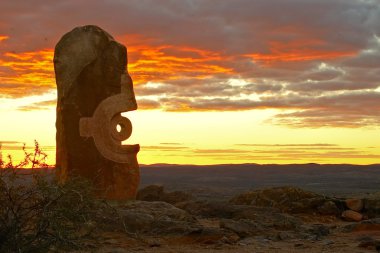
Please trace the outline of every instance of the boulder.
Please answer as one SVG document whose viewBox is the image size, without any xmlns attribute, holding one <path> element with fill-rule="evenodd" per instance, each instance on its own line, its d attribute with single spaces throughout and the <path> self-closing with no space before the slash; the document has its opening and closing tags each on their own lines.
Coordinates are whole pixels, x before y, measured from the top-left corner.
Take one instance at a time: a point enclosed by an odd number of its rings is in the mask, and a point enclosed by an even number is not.
<svg viewBox="0 0 380 253">
<path fill-rule="evenodd" d="M 341 216 L 344 220 L 349 221 L 355 221 L 357 222 L 362 220 L 363 219 L 363 215 L 361 213 L 351 210 L 347 210 L 343 212 Z"/>
<path fill-rule="evenodd" d="M 236 210 L 232 214 L 232 219 L 239 220 L 250 220 L 261 226 L 269 229 L 288 230 L 297 230 L 302 224 L 301 220 L 289 214 L 283 213 L 278 212 L 278 210 L 270 208 L 250 206 L 235 206 Z"/>
<path fill-rule="evenodd" d="M 303 237 L 303 234 L 307 232 L 302 225 L 302 222 L 298 219 L 294 217 L 284 214 L 276 213 L 273 214 L 269 213 L 263 215 L 257 219 L 243 219 L 245 218 L 237 219 L 220 219 L 220 227 L 234 232 L 242 238 L 259 235 L 269 239 L 277 240 L 281 239 L 282 240 L 294 238 L 299 238 Z"/>
<path fill-rule="evenodd" d="M 164 187 L 159 185 L 149 185 L 139 190 L 136 197 L 137 200 L 146 201 L 159 201 L 161 200 L 164 193 Z"/>
<path fill-rule="evenodd" d="M 191 214 L 196 216 L 208 218 L 232 218 L 234 213 L 241 209 L 241 206 L 234 205 L 224 201 L 208 200 L 189 200 L 191 201 L 186 201 L 175 204 L 175 206 L 181 209 L 185 210 Z"/>
<path fill-rule="evenodd" d="M 268 227 L 274 228 L 280 230 L 290 230 L 297 231 L 301 228 L 302 222 L 300 219 L 287 214 L 280 213 L 276 213 L 272 216 L 267 216 L 265 220 L 260 222 L 262 223 L 262 224 Z"/>
<path fill-rule="evenodd" d="M 134 233 L 140 233 L 158 235 L 184 235 L 196 232 L 200 232 L 202 230 L 202 226 L 198 222 L 196 218 L 183 210 L 177 208 L 170 204 L 163 202 L 130 201 L 118 208 L 119 213 L 128 231 Z"/>
<path fill-rule="evenodd" d="M 193 199 L 193 196 L 190 194 L 183 191 L 174 191 L 172 192 L 164 192 L 164 194 L 162 196 L 161 201 L 168 202 L 166 203 L 174 204 L 191 200 Z"/>
<path fill-rule="evenodd" d="M 342 232 L 353 232 L 372 231 L 380 231 L 380 218 L 374 218 L 376 219 L 371 219 L 365 220 L 344 226 L 342 230 L 344 231 Z"/>
<path fill-rule="evenodd" d="M 380 217 L 380 197 L 374 197 L 370 198 L 364 199 L 364 208 L 366 212 L 370 218 Z"/>
<path fill-rule="evenodd" d="M 98 253 L 129 253 L 130 251 L 124 248 L 118 247 L 106 246 L 104 246 L 100 248 L 93 252 Z"/>
<path fill-rule="evenodd" d="M 272 207 L 277 208 L 284 212 L 297 213 L 316 212 L 318 207 L 322 205 L 327 200 L 324 196 L 314 193 L 302 190 L 302 189 L 294 187 L 276 187 L 267 189 L 244 193 L 236 196 L 230 200 L 230 203 L 237 204 L 253 205 L 257 206 Z"/>
<path fill-rule="evenodd" d="M 378 253 L 380 250 L 380 240 L 377 240 L 371 237 L 367 236 L 366 236 L 358 239 L 359 242 L 358 247 L 367 249 L 368 250 L 376 250 Z"/>
<path fill-rule="evenodd" d="M 233 244 L 240 240 L 240 237 L 234 232 L 230 230 L 225 229 L 218 227 L 205 227 L 199 232 L 190 234 L 188 237 L 195 243 L 198 244 Z"/>
<path fill-rule="evenodd" d="M 147 201 L 161 201 L 166 202 L 172 204 L 174 204 L 186 201 L 193 199 L 192 195 L 188 193 L 181 191 L 167 192 L 165 191 L 163 186 L 157 185 L 150 185 L 143 188 L 138 191 L 136 199 L 138 200 Z"/>
<path fill-rule="evenodd" d="M 302 220 L 285 213 L 280 213 L 280 210 L 275 208 L 254 206 L 250 205 L 236 205 L 222 201 L 206 201 L 198 200 L 196 201 L 189 201 L 176 204 L 177 207 L 186 211 L 195 216 L 205 218 L 219 218 L 227 220 L 236 220 L 234 221 L 244 220 L 244 223 L 251 221 L 250 225 L 255 224 L 255 226 L 263 227 L 272 229 L 287 230 L 296 229 L 300 227 L 302 223 Z"/>
<path fill-rule="evenodd" d="M 315 236 L 316 238 L 314 239 L 319 240 L 321 239 L 321 238 L 330 234 L 330 228 L 323 224 L 312 224 L 307 230 L 307 232 Z"/>
<path fill-rule="evenodd" d="M 239 237 L 243 238 L 249 236 L 262 234 L 263 230 L 263 229 L 259 224 L 254 222 L 250 220 L 240 220 L 238 221 L 230 219 L 221 219 L 220 222 L 220 228 L 223 228 L 235 232 Z"/>
<path fill-rule="evenodd" d="M 358 212 L 362 211 L 363 207 L 364 207 L 364 203 L 362 199 L 346 199 L 345 202 L 346 207 L 351 210 Z"/>
<path fill-rule="evenodd" d="M 342 210 L 340 210 L 334 202 L 330 200 L 326 201 L 325 201 L 322 205 L 317 208 L 318 212 L 323 215 L 337 215 L 341 214 Z"/>
<path fill-rule="evenodd" d="M 268 207 L 262 207 L 247 205 L 234 205 L 234 210 L 231 214 L 232 219 L 247 219 L 259 221 L 263 221 L 267 219 L 268 217 L 271 218 L 276 216 L 280 211 L 280 210 L 274 208 Z"/>
</svg>

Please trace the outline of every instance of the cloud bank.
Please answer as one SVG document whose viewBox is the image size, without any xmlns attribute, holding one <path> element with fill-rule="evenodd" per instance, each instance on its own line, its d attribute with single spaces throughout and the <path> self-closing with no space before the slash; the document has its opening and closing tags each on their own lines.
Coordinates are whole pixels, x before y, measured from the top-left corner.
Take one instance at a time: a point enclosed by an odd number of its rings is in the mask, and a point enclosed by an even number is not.
<svg viewBox="0 0 380 253">
<path fill-rule="evenodd" d="M 55 89 L 52 61 L 54 46 L 62 35 L 78 25 L 96 24 L 108 31 L 129 48 L 129 70 L 134 80 L 140 109 L 159 109 L 167 111 L 221 111 L 277 109 L 281 111 L 268 122 L 293 127 L 376 127 L 380 122 L 380 3 L 376 0 L 312 0 L 308 1 L 292 0 L 269 0 L 265 1 L 239 0 L 232 1 L 192 0 L 185 1 L 163 0 L 127 1 L 91 1 L 91 8 L 88 1 L 75 1 L 53 2 L 32 0 L 28 1 L 3 1 L 0 5 L 0 97 L 16 98 L 47 93 Z M 19 109 L 26 110 L 46 108 L 47 102 Z"/>
</svg>

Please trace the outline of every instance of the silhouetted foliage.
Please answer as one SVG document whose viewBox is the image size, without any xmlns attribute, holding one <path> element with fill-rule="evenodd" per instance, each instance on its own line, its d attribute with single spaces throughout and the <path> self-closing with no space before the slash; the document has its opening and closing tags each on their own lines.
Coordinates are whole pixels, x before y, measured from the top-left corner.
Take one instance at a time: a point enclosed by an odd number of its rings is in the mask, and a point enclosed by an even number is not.
<svg viewBox="0 0 380 253">
<path fill-rule="evenodd" d="M 19 164 L 14 164 L 10 155 L 7 162 L 0 161 L 0 201 L 1 205 L 0 212 L 0 252 L 47 252 L 53 248 L 60 249 L 72 249 L 81 248 L 84 238 L 88 237 L 96 226 L 94 223 L 99 212 L 103 208 L 107 208 L 105 204 L 94 197 L 92 188 L 90 183 L 82 179 L 73 179 L 62 185 L 58 184 L 48 169 L 43 169 L 46 165 L 45 161 L 47 156 L 40 148 L 37 141 L 33 153 L 28 153 L 24 147 L 24 159 Z M 31 170 L 19 169 L 31 164 Z"/>
</svg>

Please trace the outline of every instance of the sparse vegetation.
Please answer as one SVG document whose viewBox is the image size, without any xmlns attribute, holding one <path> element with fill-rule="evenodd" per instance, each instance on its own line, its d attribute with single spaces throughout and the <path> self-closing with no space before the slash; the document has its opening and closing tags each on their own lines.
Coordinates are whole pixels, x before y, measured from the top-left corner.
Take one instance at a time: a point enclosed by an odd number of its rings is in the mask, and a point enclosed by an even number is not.
<svg viewBox="0 0 380 253">
<path fill-rule="evenodd" d="M 47 168 L 45 161 L 47 156 L 40 148 L 36 140 L 34 152 L 27 152 L 24 144 L 24 159 L 16 165 L 8 154 L 8 161 L 0 160 L 0 201 L 1 205 L 0 214 L 0 252 L 45 252 L 57 249 L 74 249 L 81 248 L 86 238 L 90 236 L 95 227 L 94 223 L 99 210 L 104 207 L 104 203 L 95 198 L 90 183 L 82 179 L 74 179 L 63 185 L 58 184 Z M 29 166 L 30 170 L 22 169 Z"/>
</svg>

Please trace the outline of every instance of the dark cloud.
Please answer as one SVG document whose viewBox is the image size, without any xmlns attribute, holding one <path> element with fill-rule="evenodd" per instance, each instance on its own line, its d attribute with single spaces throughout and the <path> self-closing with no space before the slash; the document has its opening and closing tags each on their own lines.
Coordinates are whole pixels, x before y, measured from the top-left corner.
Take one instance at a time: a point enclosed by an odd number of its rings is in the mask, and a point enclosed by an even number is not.
<svg viewBox="0 0 380 253">
<path fill-rule="evenodd" d="M 265 52 L 271 50 L 266 40 L 277 41 L 290 41 L 301 38 L 314 42 L 319 48 L 336 50 L 335 45 L 341 45 L 341 48 L 356 48 L 364 45 L 366 36 L 379 30 L 378 25 L 379 6 L 377 2 L 367 2 L 351 0 L 316 0 L 308 1 L 290 0 L 285 2 L 281 0 L 260 1 L 242 0 L 229 1 L 224 0 L 216 2 L 208 0 L 177 1 L 169 0 L 133 1 L 92 1 L 89 9 L 88 2 L 71 0 L 60 3 L 33 0 L 26 2 L 20 0 L 1 2 L 2 15 L 1 30 L 12 39 L 20 38 L 35 42 L 30 47 L 38 44 L 38 49 L 47 45 L 51 46 L 63 33 L 78 25 L 91 23 L 103 26 L 113 34 L 140 34 L 144 30 L 144 35 L 158 44 L 192 45 L 198 48 L 214 49 L 218 51 L 224 51 L 235 54 L 249 51 L 255 47 L 260 52 Z M 321 38 L 328 43 L 317 43 L 316 38 Z M 23 49 L 28 45 L 18 45 Z"/>
<path fill-rule="evenodd" d="M 311 99 L 310 104 L 306 106 L 301 110 L 295 112 L 278 114 L 272 119 L 272 123 L 281 124 L 296 127 L 357 127 L 378 126 L 380 122 L 380 116 L 379 112 L 380 106 L 380 92 L 351 92 L 353 93 L 348 93 Z"/>
<path fill-rule="evenodd" d="M 334 79 L 342 75 L 343 74 L 341 70 L 333 69 L 317 69 L 319 70 L 315 70 L 308 72 L 306 72 L 302 77 L 307 80 L 318 81 L 325 81 Z"/>
<path fill-rule="evenodd" d="M 139 99 L 137 100 L 138 102 L 138 108 L 143 110 L 146 109 L 144 110 L 155 109 L 160 108 L 160 103 L 156 101 L 147 99 Z"/>
<path fill-rule="evenodd" d="M 361 81 L 356 82 L 352 80 L 350 81 L 340 80 L 342 81 L 332 81 L 310 82 L 297 83 L 287 86 L 288 90 L 300 92 L 309 92 L 321 94 L 321 92 L 328 91 L 346 91 L 355 90 L 376 89 L 380 84 L 380 83 L 376 82 L 359 82 Z"/>
<path fill-rule="evenodd" d="M 380 122 L 380 92 L 372 91 L 352 91 L 333 95 L 315 96 L 284 95 L 282 96 L 266 96 L 260 100 L 244 99 L 216 98 L 209 99 L 201 98 L 165 98 L 159 99 L 161 107 L 168 111 L 187 111 L 191 110 L 204 111 L 229 111 L 242 110 L 265 109 L 286 109 L 296 111 L 277 114 L 270 122 L 275 124 L 288 125 L 294 127 L 334 127 L 355 127 L 378 126 Z"/>
<path fill-rule="evenodd" d="M 76 1 L 70 0 L 63 3 L 51 3 L 33 0 L 28 2 L 18 0 L 1 2 L 1 14 L 0 30 L 10 38 L 4 42 L 9 50 L 22 51 L 36 50 L 42 48 L 52 48 L 61 35 L 76 26 L 87 24 L 98 24 L 117 36 L 139 34 L 146 38 L 152 45 L 185 45 L 210 51 L 223 52 L 228 55 L 242 55 L 256 52 L 261 53 L 270 53 L 278 43 L 282 43 L 288 50 L 294 54 L 292 46 L 296 42 L 301 45 L 303 49 L 314 49 L 326 52 L 341 50 L 356 50 L 363 47 L 367 42 L 367 38 L 373 34 L 380 33 L 378 26 L 379 16 L 379 4 L 375 2 L 366 2 L 351 0 L 344 1 L 338 0 L 318 0 L 306 1 L 292 0 L 288 1 L 276 0 L 264 1 L 238 0 L 234 1 L 222 0 L 217 4 L 210 0 L 175 1 L 171 0 L 129 1 L 92 1 L 90 9 L 86 1 Z M 185 53 L 180 52 L 178 56 L 194 57 L 196 53 Z M 175 49 L 164 49 L 171 54 L 176 54 Z M 30 41 L 33 43 L 14 43 L 17 41 Z"/>
<path fill-rule="evenodd" d="M 277 94 L 283 91 L 284 87 L 283 85 L 274 83 L 254 83 L 256 84 L 251 84 L 243 86 L 240 88 L 240 92 L 243 94 L 261 94 L 266 93 Z"/>
<path fill-rule="evenodd" d="M 302 127 L 309 127 L 313 128 L 328 127 L 355 128 L 364 127 L 378 127 L 380 123 L 380 117 L 377 112 L 373 112 L 372 115 L 351 114 L 349 111 L 343 114 L 340 110 L 331 111 L 325 110 L 321 111 L 315 110 L 306 110 L 292 113 L 288 113 L 278 114 L 272 119 L 269 122 L 273 124 L 284 125 L 297 128 Z"/>
<path fill-rule="evenodd" d="M 343 63 L 346 66 L 358 68 L 362 70 L 365 69 L 378 68 L 376 69 L 380 68 L 380 33 L 378 33 L 373 35 L 373 36 L 369 38 L 368 45 L 364 48 L 356 55 L 345 60 Z"/>
</svg>

